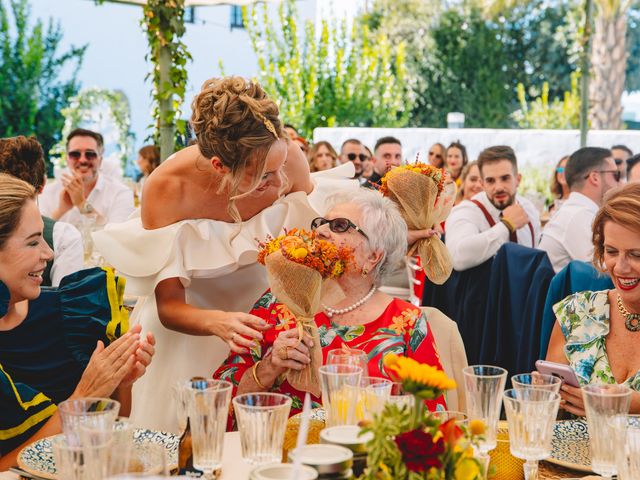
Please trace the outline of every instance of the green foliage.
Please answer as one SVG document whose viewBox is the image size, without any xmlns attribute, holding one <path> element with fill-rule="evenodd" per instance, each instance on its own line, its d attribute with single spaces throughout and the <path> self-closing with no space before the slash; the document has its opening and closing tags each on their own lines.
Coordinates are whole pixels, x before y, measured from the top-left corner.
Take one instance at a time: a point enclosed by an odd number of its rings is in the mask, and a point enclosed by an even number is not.
<svg viewBox="0 0 640 480">
<path fill-rule="evenodd" d="M 52 154 L 58 157 L 57 164 L 61 166 L 66 165 L 66 145 L 65 138 L 73 129 L 93 123 L 112 124 L 117 132 L 118 156 L 124 170 L 127 160 L 133 154 L 133 134 L 130 129 L 130 110 L 127 98 L 121 91 L 117 91 L 97 88 L 82 89 L 77 95 L 69 99 L 69 105 L 61 111 L 65 120 L 61 140 L 52 150 Z"/>
<path fill-rule="evenodd" d="M 557 98 L 549 101 L 549 83 L 544 81 L 541 96 L 527 103 L 524 85 L 520 83 L 517 90 L 520 108 L 513 113 L 512 117 L 520 128 L 549 129 L 574 129 L 579 128 L 580 120 L 580 109 L 581 101 L 578 87 L 579 75 L 574 72 L 571 76 L 571 90 L 564 93 L 562 100 Z"/>
<path fill-rule="evenodd" d="M 184 0 L 148 0 L 143 8 L 144 17 L 141 23 L 146 32 L 149 45 L 149 53 L 146 58 L 153 60 L 153 70 L 147 75 L 153 79 L 153 108 L 152 113 L 155 123 L 149 127 L 155 128 L 152 138 L 156 144 L 160 142 L 160 124 L 175 125 L 177 132 L 184 135 L 186 128 L 186 122 L 180 119 L 180 108 L 184 100 L 187 82 L 187 72 L 186 65 L 192 58 L 185 44 L 180 40 L 186 31 L 184 20 Z M 160 57 L 164 54 L 168 56 L 168 62 L 169 68 L 166 81 L 161 79 Z"/>
<path fill-rule="evenodd" d="M 279 26 L 269 19 L 266 5 L 244 10 L 245 24 L 258 60 L 259 71 L 258 80 L 279 105 L 281 114 L 287 123 L 293 124 L 306 136 L 310 136 L 313 128 L 324 126 L 360 126 L 399 127 L 406 124 L 410 107 L 407 108 L 405 52 L 403 43 L 394 47 L 385 35 L 371 33 L 367 27 L 361 28 L 355 24 L 350 31 L 345 24 L 331 25 L 322 20 L 319 32 L 311 21 L 303 25 L 304 35 L 299 31 L 297 8 L 294 0 L 285 0 L 278 6 Z"/>
<path fill-rule="evenodd" d="M 46 27 L 39 21 L 29 26 L 30 7 L 27 0 L 10 0 L 10 11 L 4 0 L 0 0 L 0 49 L 3 53 L 0 57 L 0 137 L 20 135 L 35 135 L 42 145 L 46 156 L 50 148 L 61 139 L 61 132 L 64 121 L 61 110 L 78 90 L 77 73 L 82 61 L 86 47 L 73 47 L 63 53 L 58 53 L 59 45 L 62 39 L 62 31 L 59 25 L 50 21 Z M 67 80 L 60 80 L 60 74 L 63 69 L 72 71 Z M 10 14 L 14 21 L 12 26 L 9 21 Z"/>
</svg>

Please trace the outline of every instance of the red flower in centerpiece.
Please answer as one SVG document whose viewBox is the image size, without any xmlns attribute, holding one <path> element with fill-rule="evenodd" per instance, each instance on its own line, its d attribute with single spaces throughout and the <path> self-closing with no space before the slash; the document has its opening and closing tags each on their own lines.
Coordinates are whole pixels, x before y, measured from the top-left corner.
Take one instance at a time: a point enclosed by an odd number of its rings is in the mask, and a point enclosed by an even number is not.
<svg viewBox="0 0 640 480">
<path fill-rule="evenodd" d="M 449 445 L 455 445 L 459 439 L 463 434 L 462 430 L 456 423 L 455 419 L 451 419 L 439 425 L 439 429 L 442 434 L 444 441 Z"/>
<path fill-rule="evenodd" d="M 395 441 L 402 454 L 403 461 L 409 470 L 415 472 L 421 472 L 433 467 L 438 468 L 442 468 L 442 464 L 439 457 L 445 450 L 445 444 L 441 437 L 434 443 L 432 435 L 420 429 L 416 429 L 396 436 Z"/>
</svg>

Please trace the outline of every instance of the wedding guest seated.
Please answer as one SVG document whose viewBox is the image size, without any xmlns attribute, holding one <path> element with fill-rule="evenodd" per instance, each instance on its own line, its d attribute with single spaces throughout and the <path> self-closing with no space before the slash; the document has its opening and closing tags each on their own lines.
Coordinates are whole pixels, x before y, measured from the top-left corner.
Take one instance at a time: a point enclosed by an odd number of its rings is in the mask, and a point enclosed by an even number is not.
<svg viewBox="0 0 640 480">
<path fill-rule="evenodd" d="M 451 143 L 447 148 L 445 154 L 445 161 L 444 163 L 445 167 L 449 172 L 456 185 L 460 186 L 462 181 L 461 172 L 468 163 L 468 157 L 465 146 L 458 141 Z"/>
<path fill-rule="evenodd" d="M 633 156 L 633 152 L 625 145 L 615 145 L 610 148 L 612 153 L 615 163 L 617 167 L 620 172 L 620 177 L 623 181 L 627 179 L 628 164 L 628 160 Z"/>
<path fill-rule="evenodd" d="M 47 184 L 39 198 L 39 206 L 42 214 L 56 220 L 62 220 L 80 228 L 86 215 L 95 217 L 95 224 L 100 225 L 125 221 L 134 210 L 134 198 L 132 190 L 117 180 L 101 173 L 104 149 L 104 142 L 101 134 L 86 129 L 75 129 L 67 136 L 66 153 L 69 169 L 58 181 Z"/>
<path fill-rule="evenodd" d="M 42 275 L 52 252 L 43 239 L 43 223 L 36 204 L 36 191 L 28 183 L 6 174 L 0 174 L 0 472 L 16 464 L 16 456 L 23 447 L 36 440 L 61 432 L 61 423 L 56 404 L 70 398 L 112 396 L 121 402 L 120 414 L 127 416 L 130 409 L 131 386 L 145 371 L 154 353 L 154 337 L 149 333 L 144 340 L 140 340 L 140 327 L 134 327 L 127 333 L 128 317 L 121 303 L 124 286 L 111 270 L 94 269 L 81 271 L 64 278 L 59 288 L 41 290 Z"/>
<path fill-rule="evenodd" d="M 510 241 L 528 247 L 537 247 L 540 234 L 540 225 L 539 214 L 535 206 L 527 199 L 517 195 L 517 189 L 521 180 L 514 151 L 509 146 L 493 146 L 482 151 L 478 158 L 478 166 L 483 182 L 483 191 L 455 206 L 446 222 L 446 244 L 450 251 L 454 270 L 462 271 L 478 266 L 494 256 L 502 245 Z"/>
<path fill-rule="evenodd" d="M 555 168 L 552 176 L 550 189 L 553 197 L 553 201 L 549 207 L 549 212 L 551 213 L 557 210 L 569 196 L 570 192 L 566 179 L 566 165 L 569 159 L 569 156 L 565 156 L 560 159 Z"/>
<path fill-rule="evenodd" d="M 373 188 L 380 186 L 382 177 L 391 169 L 402 164 L 402 144 L 397 138 L 390 136 L 379 138 L 375 145 L 373 153 L 373 172 L 365 186 Z"/>
<path fill-rule="evenodd" d="M 470 200 L 475 195 L 483 191 L 483 186 L 477 162 L 477 160 L 468 164 L 464 167 L 460 176 L 461 181 L 456 198 L 455 205 L 459 204 L 462 200 Z"/>
<path fill-rule="evenodd" d="M 160 149 L 154 145 L 145 145 L 138 152 L 137 166 L 140 169 L 141 175 L 138 181 L 138 185 L 137 190 L 140 198 L 145 181 L 148 177 L 160 164 Z"/>
<path fill-rule="evenodd" d="M 309 152 L 308 158 L 311 172 L 324 171 L 332 168 L 336 166 L 338 156 L 330 143 L 326 141 L 319 141 L 312 146 Z"/>
<path fill-rule="evenodd" d="M 547 360 L 569 365 L 573 368 L 581 386 L 592 383 L 623 384 L 634 390 L 631 402 L 631 413 L 640 414 L 640 350 L 638 346 L 638 337 L 640 330 L 640 215 L 640 183 L 631 183 L 611 192 L 598 212 L 593 223 L 593 262 L 596 267 L 610 276 L 614 286 L 612 290 L 579 292 L 568 297 L 554 306 L 557 322 L 554 326 L 546 356 Z M 564 384 L 561 390 L 562 408 L 576 415 L 585 416 L 583 396 L 580 389 Z"/>
<path fill-rule="evenodd" d="M 438 168 L 444 168 L 445 148 L 441 143 L 434 143 L 430 148 L 428 152 L 428 160 L 430 164 Z"/>
<path fill-rule="evenodd" d="M 627 182 L 640 182 L 640 153 L 630 158 L 627 163 L 628 168 L 627 173 Z"/>
<path fill-rule="evenodd" d="M 320 238 L 354 249 L 354 262 L 337 281 L 346 297 L 336 305 L 323 305 L 323 310 L 315 315 L 324 361 L 327 351 L 345 346 L 367 352 L 369 363 L 369 376 L 389 377 L 382 362 L 383 357 L 390 352 L 411 357 L 421 362 L 441 367 L 434 339 L 425 314 L 413 305 L 379 292 L 380 277 L 406 254 L 407 228 L 395 204 L 375 191 L 362 189 L 356 193 L 335 195 L 332 199 L 332 206 L 324 218 L 317 218 L 312 223 Z M 270 293 L 266 293 L 256 304 L 251 313 L 264 319 L 273 327 L 265 332 L 263 341 L 244 354 L 232 353 L 215 373 L 213 377 L 228 380 L 234 384 L 234 394 L 262 391 L 284 392 L 293 398 L 291 414 L 299 413 L 305 393 L 293 388 L 286 380 L 281 383 L 279 377 L 289 369 L 302 370 L 309 364 L 311 339 L 305 336 L 302 342 L 298 342 L 298 332 L 293 314 Z M 427 404 L 433 409 L 446 403 L 442 397 Z M 312 397 L 313 406 L 320 406 L 320 398 Z"/>
<path fill-rule="evenodd" d="M 44 227 L 43 236 L 48 245 L 53 251 L 53 259 L 48 262 L 43 275 L 43 286 L 58 286 L 62 278 L 83 268 L 84 258 L 84 252 L 81 234 L 74 226 L 68 223 L 53 220 L 43 216 Z M 38 193 L 42 192 L 46 181 L 44 160 L 42 147 L 35 137 L 18 136 L 9 138 L 0 139 L 0 172 L 9 174 L 31 184 Z"/>
<path fill-rule="evenodd" d="M 606 193 L 618 185 L 620 174 L 609 150 L 596 147 L 586 147 L 578 150 L 571 155 L 565 169 L 565 177 L 571 192 L 569 197 L 553 215 L 543 230 L 539 248 L 546 251 L 556 273 L 558 272 L 572 260 L 588 261 L 592 256 L 593 250 L 591 225 Z"/>
</svg>

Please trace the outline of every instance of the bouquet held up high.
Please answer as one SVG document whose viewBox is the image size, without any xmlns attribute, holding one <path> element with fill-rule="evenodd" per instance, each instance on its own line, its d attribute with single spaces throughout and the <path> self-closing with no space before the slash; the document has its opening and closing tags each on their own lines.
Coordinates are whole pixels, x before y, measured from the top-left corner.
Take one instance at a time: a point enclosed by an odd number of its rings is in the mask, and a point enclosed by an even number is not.
<svg viewBox="0 0 640 480">
<path fill-rule="evenodd" d="M 418 162 L 416 157 L 416 163 L 392 168 L 381 180 L 381 193 L 396 202 L 410 230 L 420 230 L 429 229 L 443 222 L 449 214 L 454 203 L 456 192 L 455 182 L 447 182 L 447 173 L 443 170 L 430 165 Z M 418 240 L 409 250 L 408 255 L 418 254 L 427 277 L 435 284 L 443 284 L 449 277 L 452 270 L 452 263 L 450 255 L 442 240 L 437 236 Z"/>
<path fill-rule="evenodd" d="M 313 339 L 313 346 L 310 353 L 311 361 L 302 371 L 288 371 L 287 380 L 296 389 L 309 392 L 316 396 L 320 396 L 318 369 L 322 364 L 322 354 L 318 330 L 313 316 L 321 309 L 321 300 L 332 302 L 340 301 L 345 296 L 334 280 L 342 275 L 350 262 L 353 254 L 351 249 L 338 247 L 329 241 L 319 239 L 314 231 L 309 232 L 301 229 L 293 229 L 274 239 L 270 238 L 260 244 L 261 250 L 258 256 L 258 261 L 266 266 L 269 286 L 274 296 L 289 309 L 295 317 L 299 335 L 298 342 L 302 341 L 305 332 Z"/>
</svg>

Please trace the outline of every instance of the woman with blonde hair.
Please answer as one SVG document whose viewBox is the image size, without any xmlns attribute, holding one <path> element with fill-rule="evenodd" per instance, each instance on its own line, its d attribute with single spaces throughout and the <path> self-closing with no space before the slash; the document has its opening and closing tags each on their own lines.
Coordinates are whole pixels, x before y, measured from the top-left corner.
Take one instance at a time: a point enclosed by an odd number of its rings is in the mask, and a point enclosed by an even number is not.
<svg viewBox="0 0 640 480">
<path fill-rule="evenodd" d="M 319 141 L 313 145 L 309 151 L 308 158 L 311 172 L 324 171 L 333 168 L 337 165 L 337 160 L 338 156 L 331 144 L 326 141 Z"/>
<path fill-rule="evenodd" d="M 569 296 L 554 306 L 557 322 L 554 327 L 547 352 L 547 360 L 570 365 L 575 372 L 581 386 L 593 383 L 626 385 L 633 390 L 630 411 L 635 414 L 640 414 L 640 351 L 637 347 L 640 333 L 640 214 L 640 183 L 631 183 L 621 188 L 611 191 L 594 219 L 592 240 L 594 247 L 593 262 L 596 267 L 610 276 L 614 286 L 612 290 L 579 292 Z M 563 384 L 561 392 L 562 408 L 576 415 L 585 416 L 584 403 L 581 389 Z"/>
<path fill-rule="evenodd" d="M 174 154 L 151 174 L 145 183 L 141 218 L 108 227 L 94 236 L 96 246 L 106 259 L 128 278 L 128 293 L 141 297 L 132 316 L 157 335 L 158 354 L 151 369 L 134 390 L 134 422 L 156 429 L 176 430 L 175 407 L 171 390 L 176 381 L 195 376 L 209 376 L 226 357 L 230 350 L 240 354 L 251 348 L 255 340 L 261 340 L 267 327 L 262 319 L 246 313 L 268 287 L 264 268 L 257 263 L 257 240 L 278 236 L 284 229 L 307 224 L 324 211 L 324 197 L 333 191 L 357 186 L 350 165 L 311 177 L 308 162 L 298 146 L 285 134 L 277 106 L 257 83 L 240 77 L 208 79 L 193 101 L 191 123 L 198 142 Z"/>
<path fill-rule="evenodd" d="M 483 191 L 483 185 L 482 180 L 478 166 L 477 161 L 473 161 L 464 167 L 460 176 L 461 180 L 455 203 L 456 205 L 465 200 L 470 200 L 474 195 Z"/>
</svg>

